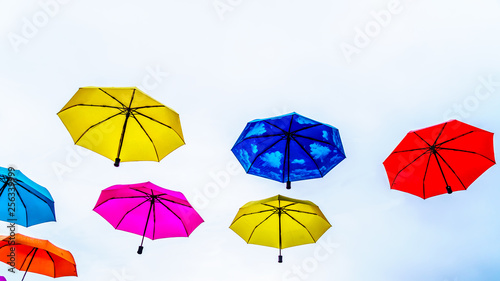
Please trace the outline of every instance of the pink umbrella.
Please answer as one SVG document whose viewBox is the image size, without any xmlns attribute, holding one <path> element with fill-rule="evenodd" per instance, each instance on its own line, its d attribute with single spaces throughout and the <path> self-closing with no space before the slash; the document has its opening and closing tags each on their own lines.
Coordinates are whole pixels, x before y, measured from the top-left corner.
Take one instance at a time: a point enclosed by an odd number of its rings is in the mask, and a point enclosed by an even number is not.
<svg viewBox="0 0 500 281">
<path fill-rule="evenodd" d="M 104 218 L 116 229 L 142 235 L 142 240 L 138 250 L 138 254 L 142 254 L 144 237 L 155 239 L 173 237 L 188 237 L 196 227 L 201 224 L 203 220 L 190 204 L 181 192 L 173 191 L 162 188 L 150 182 L 127 185 L 114 185 L 103 190 L 93 210 L 99 214 Z"/>
</svg>

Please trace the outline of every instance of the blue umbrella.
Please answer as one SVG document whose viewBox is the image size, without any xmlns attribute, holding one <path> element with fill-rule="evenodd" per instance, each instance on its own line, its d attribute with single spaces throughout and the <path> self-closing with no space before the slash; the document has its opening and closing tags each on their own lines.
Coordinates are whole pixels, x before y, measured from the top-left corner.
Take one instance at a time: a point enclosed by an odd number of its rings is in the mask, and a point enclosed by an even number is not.
<svg viewBox="0 0 500 281">
<path fill-rule="evenodd" d="M 295 113 L 288 114 L 266 119 L 257 119 L 248 123 L 233 147 L 232 151 L 247 173 L 278 181 L 287 183 L 287 189 L 291 189 L 291 182 L 295 181 L 322 177 L 343 160 L 345 155 L 338 130 L 332 126 L 318 122 Z"/>
<path fill-rule="evenodd" d="M 0 220 L 28 227 L 34 225 L 55 220 L 54 202 L 48 190 L 34 182 L 28 178 L 18 170 L 11 168 L 7 169 L 0 166 Z"/>
</svg>

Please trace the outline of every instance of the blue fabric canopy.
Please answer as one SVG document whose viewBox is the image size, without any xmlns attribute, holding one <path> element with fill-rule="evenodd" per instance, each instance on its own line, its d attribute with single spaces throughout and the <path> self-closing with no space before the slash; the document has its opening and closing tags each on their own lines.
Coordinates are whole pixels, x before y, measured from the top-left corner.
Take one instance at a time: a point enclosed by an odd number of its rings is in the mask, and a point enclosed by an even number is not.
<svg viewBox="0 0 500 281">
<path fill-rule="evenodd" d="M 338 129 L 332 126 L 318 122 L 295 113 L 288 114 L 266 119 L 259 119 L 249 122 L 234 145 L 232 151 L 247 173 L 282 182 L 287 182 L 287 188 L 290 188 L 290 182 L 295 181 L 322 177 L 345 158 L 345 156 Z"/>
<path fill-rule="evenodd" d="M 27 227 L 38 224 L 51 221 L 55 221 L 54 201 L 48 190 L 34 182 L 28 178 L 18 170 L 10 170 L 0 166 L 0 220 L 21 225 Z"/>
</svg>

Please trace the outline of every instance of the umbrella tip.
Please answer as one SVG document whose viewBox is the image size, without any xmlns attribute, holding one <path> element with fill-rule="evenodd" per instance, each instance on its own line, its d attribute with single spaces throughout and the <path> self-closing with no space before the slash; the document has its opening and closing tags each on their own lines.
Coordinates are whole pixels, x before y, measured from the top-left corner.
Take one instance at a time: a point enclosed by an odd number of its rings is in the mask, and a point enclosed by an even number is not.
<svg viewBox="0 0 500 281">
<path fill-rule="evenodd" d="M 292 182 L 288 181 L 286 183 L 286 189 L 291 189 L 291 183 Z"/>
<path fill-rule="evenodd" d="M 116 158 L 115 161 L 114 165 L 115 167 L 119 167 L 120 159 L 121 158 Z"/>
<path fill-rule="evenodd" d="M 142 254 L 144 246 L 143 248 L 143 246 L 139 246 L 137 253 L 140 254 Z"/>
<path fill-rule="evenodd" d="M 278 258 L 278 263 L 282 263 L 283 259 L 282 260 L 282 255 L 279 255 Z"/>
<path fill-rule="evenodd" d="M 446 189 L 448 194 L 452 194 L 453 191 L 452 190 L 450 186 L 446 186 Z"/>
</svg>

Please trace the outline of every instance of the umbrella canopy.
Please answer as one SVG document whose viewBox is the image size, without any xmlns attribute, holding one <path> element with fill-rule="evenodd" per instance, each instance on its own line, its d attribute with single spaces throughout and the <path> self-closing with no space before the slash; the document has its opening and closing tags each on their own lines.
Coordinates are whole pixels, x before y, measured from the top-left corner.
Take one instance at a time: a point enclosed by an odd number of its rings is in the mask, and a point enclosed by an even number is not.
<svg viewBox="0 0 500 281">
<path fill-rule="evenodd" d="M 331 225 L 321 211 L 318 206 L 311 202 L 306 200 L 300 200 L 287 197 L 281 195 L 277 195 L 263 200 L 249 202 L 240 208 L 238 212 L 230 226 L 230 228 L 249 244 L 254 244 L 271 247 L 278 248 L 280 253 L 278 262 L 282 262 L 281 249 L 305 244 L 314 243 L 331 227 Z"/>
<path fill-rule="evenodd" d="M 318 122 L 295 113 L 270 118 L 254 120 L 248 123 L 233 147 L 232 151 L 247 173 L 282 182 L 287 182 L 288 190 L 292 181 L 302 180 L 322 177 L 345 158 L 345 154 L 338 131 L 335 127 Z"/>
<path fill-rule="evenodd" d="M 0 207 L 0 220 L 21 225 L 27 227 L 38 224 L 55 220 L 54 200 L 48 190 L 34 182 L 24 175 L 20 170 L 16 170 L 12 168 L 6 168 L 0 167 Z"/>
<path fill-rule="evenodd" d="M 409 132 L 383 163 L 385 167 L 389 180 L 392 189 L 407 192 L 425 199 L 434 196 L 459 190 L 465 190 L 483 173 L 495 163 L 493 144 L 493 133 L 477 128 L 456 120 L 453 120 L 426 128 Z"/>
<path fill-rule="evenodd" d="M 135 87 L 112 87 L 108 88 L 96 87 L 82 87 L 61 110 L 58 115 L 73 138 L 74 143 L 94 151 L 110 159 L 115 161 L 115 166 L 119 166 L 120 161 L 159 161 L 171 152 L 185 143 L 181 128 L 179 116 L 176 112 L 150 97 Z"/>
<path fill-rule="evenodd" d="M 4 276 L 0 276 L 0 281 L 7 281 L 5 277 Z"/>
<path fill-rule="evenodd" d="M 71 253 L 54 245 L 50 241 L 30 237 L 17 233 L 13 236 L 0 236 L 0 260 L 21 271 L 26 271 L 22 279 L 23 281 L 27 272 L 36 273 L 56 278 L 66 276 L 77 276 L 76 265 L 75 261 Z M 12 252 L 15 253 L 15 258 L 11 261 Z"/>
<path fill-rule="evenodd" d="M 159 187 L 150 182 L 126 185 L 117 185 L 109 187 L 103 190 L 93 210 L 98 213 L 104 218 L 116 229 L 142 235 L 142 240 L 138 253 L 141 254 L 143 249 L 142 245 L 145 237 L 153 239 L 172 237 L 188 237 L 197 226 L 201 224 L 203 220 L 190 204 L 181 192 L 173 191 Z"/>
</svg>

